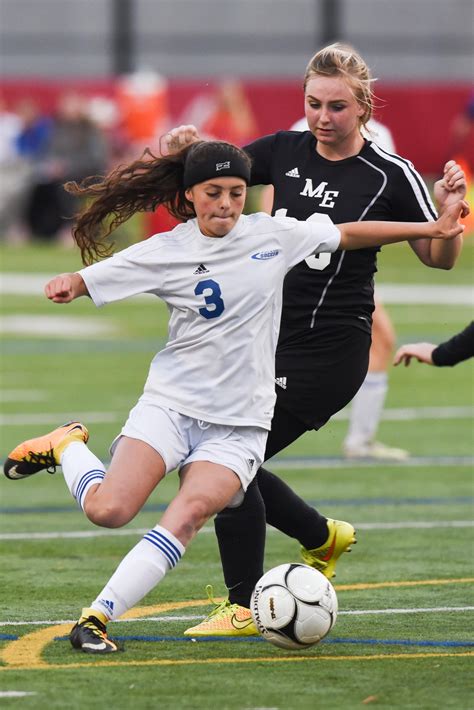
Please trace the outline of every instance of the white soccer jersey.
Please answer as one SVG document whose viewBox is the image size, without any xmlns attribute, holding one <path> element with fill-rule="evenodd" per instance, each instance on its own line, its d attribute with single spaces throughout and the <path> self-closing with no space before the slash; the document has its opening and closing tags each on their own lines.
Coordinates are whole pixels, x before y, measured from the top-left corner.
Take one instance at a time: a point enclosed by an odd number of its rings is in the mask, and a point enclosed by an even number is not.
<svg viewBox="0 0 474 710">
<path fill-rule="evenodd" d="M 331 223 L 301 222 L 294 219 L 258 213 L 242 217 L 230 232 L 222 238 L 207 237 L 200 232 L 196 218 L 166 233 L 156 235 L 80 271 L 92 299 L 97 306 L 145 292 L 157 295 L 167 303 L 170 313 L 168 343 L 152 360 L 142 399 L 159 403 L 183 414 L 212 423 L 270 428 L 275 399 L 274 384 L 274 361 L 281 310 L 283 277 L 292 267 L 311 254 L 338 250 L 341 232 Z"/>
</svg>

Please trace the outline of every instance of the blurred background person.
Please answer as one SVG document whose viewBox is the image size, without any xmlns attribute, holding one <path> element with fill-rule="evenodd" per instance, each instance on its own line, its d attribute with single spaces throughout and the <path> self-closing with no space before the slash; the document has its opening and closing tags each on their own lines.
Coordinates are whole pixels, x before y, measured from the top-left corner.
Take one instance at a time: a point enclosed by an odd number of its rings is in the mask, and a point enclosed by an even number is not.
<svg viewBox="0 0 474 710">
<path fill-rule="evenodd" d="M 22 122 L 18 113 L 8 107 L 5 100 L 0 96 L 0 226 L 0 238 L 9 241 L 15 241 L 17 228 L 24 210 L 24 203 L 28 182 L 28 163 L 20 156 L 18 142 L 22 129 Z"/>
<path fill-rule="evenodd" d="M 251 141 L 259 134 L 258 124 L 242 82 L 231 78 L 220 81 L 212 91 L 198 94 L 186 107 L 177 123 L 190 123 L 196 126 L 202 136 L 208 139 L 217 139 L 231 142 L 240 146 Z"/>
<path fill-rule="evenodd" d="M 35 236 L 48 240 L 58 240 L 65 244 L 72 244 L 71 231 L 71 221 L 79 207 L 78 198 L 65 192 L 62 186 L 67 181 L 82 181 L 86 176 L 102 174 L 106 171 L 108 163 L 108 148 L 103 132 L 90 117 L 86 98 L 75 92 L 66 92 L 60 97 L 56 112 L 53 118 L 49 138 L 36 175 L 36 183 L 33 189 L 27 215 L 30 229 Z"/>
</svg>

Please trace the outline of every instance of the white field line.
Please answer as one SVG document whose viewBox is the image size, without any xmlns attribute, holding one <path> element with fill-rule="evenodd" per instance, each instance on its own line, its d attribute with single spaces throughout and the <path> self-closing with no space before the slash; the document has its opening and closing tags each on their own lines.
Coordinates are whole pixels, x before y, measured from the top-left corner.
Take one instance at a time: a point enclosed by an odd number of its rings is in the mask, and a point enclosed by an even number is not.
<svg viewBox="0 0 474 710">
<path fill-rule="evenodd" d="M 474 406 L 448 406 L 446 407 L 418 407 L 385 409 L 382 415 L 382 420 L 393 421 L 409 421 L 449 419 L 449 420 L 470 418 L 474 417 Z M 4 414 L 0 415 L 0 425 L 5 426 L 47 425 L 51 424 L 56 425 L 71 418 L 71 412 L 67 413 L 48 413 Z M 89 412 L 74 412 L 74 418 L 83 420 L 87 423 L 98 423 L 121 422 L 125 419 L 125 413 L 119 411 L 109 412 L 91 411 Z M 349 416 L 349 410 L 345 409 L 335 415 L 333 420 L 347 420 Z M 17 400 L 26 401 L 28 396 L 20 395 Z M 8 401 L 14 401 L 12 394 L 7 393 Z M 36 393 L 31 399 L 36 400 L 40 396 Z M 0 402 L 3 394 L 0 390 Z"/>
<path fill-rule="evenodd" d="M 73 531 L 0 533 L 0 541 L 22 540 L 33 541 L 64 539 L 91 539 L 99 537 L 130 536 L 144 535 L 149 532 L 149 528 L 127 528 L 123 529 L 105 529 Z M 461 528 L 469 528 L 474 527 L 474 520 L 456 520 L 452 521 L 414 521 L 387 523 L 380 522 L 368 523 L 354 523 L 355 530 L 381 531 L 385 530 L 418 529 Z M 203 527 L 198 534 L 205 534 L 214 533 L 214 527 Z M 275 528 L 268 526 L 268 532 L 272 533 L 276 532 Z"/>
<path fill-rule="evenodd" d="M 19 691 L 0 691 L 0 698 L 9 698 L 18 697 L 33 696 L 38 694 L 35 692 Z"/>
<path fill-rule="evenodd" d="M 39 402 L 49 399 L 49 393 L 45 390 L 21 389 L 0 389 L 0 402 L 4 403 L 9 402 Z"/>
<path fill-rule="evenodd" d="M 350 610 L 340 610 L 337 615 L 352 615 L 350 616 L 375 615 L 409 614 L 428 613 L 444 613 L 448 612 L 457 613 L 461 613 L 474 611 L 474 606 L 467 606 L 457 607 L 406 608 L 374 609 Z M 120 619 L 110 623 L 150 622 L 150 621 L 162 623 L 177 621 L 183 622 L 194 621 L 204 618 L 204 615 L 165 615 L 161 616 Z M 0 627 L 12 627 L 28 625 L 39 625 L 50 626 L 69 623 L 75 623 L 76 619 L 63 619 L 59 620 L 35 620 L 29 621 L 25 620 L 15 621 L 0 621 Z"/>
<path fill-rule="evenodd" d="M 408 303 L 450 305 L 457 305 L 468 306 L 474 303 L 474 289 L 470 286 L 455 286 L 451 285 L 441 286 L 410 284 L 396 284 L 386 283 L 377 286 L 377 293 L 383 302 L 391 304 L 403 304 Z M 20 272 L 12 273 L 2 272 L 0 276 L 0 293 L 6 295 L 33 295 L 44 296 L 44 285 L 56 274 L 42 273 L 24 273 Z"/>
<path fill-rule="evenodd" d="M 124 413 L 116 412 L 76 412 L 44 414 L 45 413 L 31 414 L 4 414 L 0 415 L 0 426 L 51 425 L 59 426 L 60 424 L 71 420 L 82 420 L 91 423 L 103 423 L 120 422 L 125 421 L 125 417 Z"/>
<path fill-rule="evenodd" d="M 63 339 L 68 338 L 81 339 L 86 336 L 95 337 L 106 337 L 119 334 L 119 328 L 111 321 L 100 320 L 90 317 L 76 316 L 72 317 L 56 315 L 43 315 L 24 314 L 20 315 L 8 315 L 0 318 L 0 333 L 58 338 Z"/>
</svg>

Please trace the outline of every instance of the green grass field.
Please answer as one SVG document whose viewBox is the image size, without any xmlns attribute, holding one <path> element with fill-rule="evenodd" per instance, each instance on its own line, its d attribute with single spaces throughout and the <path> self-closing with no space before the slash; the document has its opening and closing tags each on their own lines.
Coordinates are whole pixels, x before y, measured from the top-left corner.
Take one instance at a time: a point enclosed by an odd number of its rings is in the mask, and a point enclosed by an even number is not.
<svg viewBox="0 0 474 710">
<path fill-rule="evenodd" d="M 212 523 L 207 526 L 190 547 L 179 566 L 124 620 L 110 624 L 110 634 L 123 640 L 125 653 L 97 659 L 72 651 L 65 637 L 80 609 L 94 598 L 123 556 L 159 518 L 162 508 L 173 496 L 178 482 L 174 473 L 155 492 L 144 510 L 123 531 L 101 531 L 88 522 L 72 502 L 60 475 L 41 474 L 28 481 L 0 481 L 2 568 L 0 627 L 0 708 L 81 708 L 97 704 L 119 709 L 218 709 L 340 710 L 363 707 L 466 710 L 474 705 L 474 691 L 469 673 L 472 659 L 473 565 L 472 505 L 473 499 L 473 361 L 452 368 L 438 369 L 419 365 L 391 370 L 386 415 L 378 435 L 383 442 L 409 449 L 413 457 L 404 465 L 349 465 L 339 457 L 347 420 L 335 419 L 317 434 L 308 433 L 274 460 L 274 469 L 326 515 L 352 521 L 358 530 L 358 546 L 339 563 L 336 583 L 340 612 L 335 628 L 324 642 L 304 652 L 286 652 L 258 639 L 191 642 L 182 631 L 208 612 L 204 587 L 213 582 L 216 598 L 225 594 Z M 3 247 L 0 253 L 2 274 L 18 275 L 2 296 L 1 457 L 23 439 L 44 432 L 69 418 L 81 417 L 91 430 L 91 448 L 106 460 L 108 447 L 142 389 L 149 362 L 166 337 L 166 308 L 152 299 L 137 299 L 97 311 L 85 298 L 68 306 L 53 305 L 31 291 L 37 274 L 52 274 L 80 267 L 76 252 L 47 246 Z M 440 303 L 385 304 L 395 323 L 399 343 L 420 340 L 441 341 L 466 325 L 472 317 L 472 302 L 448 305 L 449 287 L 472 285 L 474 240 L 468 238 L 458 266 L 449 273 L 424 269 L 405 244 L 386 249 L 381 257 L 378 283 L 436 285 Z M 265 567 L 299 559 L 297 543 L 269 529 Z"/>
</svg>

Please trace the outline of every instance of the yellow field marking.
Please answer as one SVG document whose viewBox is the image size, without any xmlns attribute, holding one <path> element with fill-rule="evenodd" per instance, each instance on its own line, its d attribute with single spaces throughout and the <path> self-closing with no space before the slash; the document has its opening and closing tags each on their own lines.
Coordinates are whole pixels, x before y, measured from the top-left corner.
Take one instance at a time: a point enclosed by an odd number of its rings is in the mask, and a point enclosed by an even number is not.
<svg viewBox="0 0 474 710">
<path fill-rule="evenodd" d="M 299 656 L 240 658 L 186 659 L 159 659 L 123 661 L 111 661 L 101 660 L 97 663 L 38 664 L 32 667 L 18 667 L 10 666 L 0 667 L 0 671 L 13 670 L 58 670 L 112 667 L 174 666 L 221 664 L 272 663 L 313 661 L 357 661 L 390 660 L 430 658 L 449 658 L 470 657 L 474 656 L 474 652 L 451 652 L 441 653 L 429 652 L 427 653 L 382 654 L 351 656 L 352 655 L 338 656 L 321 655 L 317 656 Z"/>
<path fill-rule="evenodd" d="M 41 657 L 42 651 L 46 645 L 53 641 L 56 636 L 67 635 L 71 629 L 71 624 L 60 624 L 32 632 L 12 642 L 5 647 L 0 657 L 8 666 L 36 668 L 50 667 Z M 137 607 L 125 613 L 121 618 L 142 618 L 149 615 L 195 606 L 202 606 L 210 600 L 195 600 L 190 601 L 166 603 L 143 607 Z"/>
<path fill-rule="evenodd" d="M 67 635 L 71 628 L 70 624 L 60 624 L 30 633 L 8 644 L 0 655 L 0 659 L 7 665 L 2 670 L 9 668 L 23 669 L 46 668 L 66 668 L 85 665 L 77 664 L 51 665 L 44 661 L 41 656 L 44 648 L 58 636 Z M 425 580 L 339 585 L 335 587 L 337 591 L 365 590 L 388 587 L 418 586 L 467 583 L 474 583 L 474 578 L 454 578 L 452 579 Z M 134 608 L 122 615 L 122 619 L 137 619 L 169 611 L 209 604 L 209 599 L 204 600 L 192 600 L 180 602 L 171 602 L 148 606 Z M 186 660 L 180 661 L 156 661 L 156 664 L 195 663 L 218 662 L 213 659 L 197 661 Z M 305 657 L 300 657 L 287 660 L 324 659 L 333 660 L 333 656 Z M 142 662 L 110 662 L 111 665 L 130 665 L 150 664 L 144 661 Z M 219 659 L 219 662 L 246 662 L 253 659 Z M 463 653 L 448 654 L 444 653 L 440 656 L 455 655 L 471 655 L 471 653 Z M 336 659 L 342 659 L 346 658 L 357 659 L 357 656 L 341 656 Z M 381 658 L 388 657 L 396 659 L 396 655 L 380 655 Z M 414 654 L 418 657 L 429 657 L 429 654 Z M 362 656 L 361 658 L 375 658 L 378 656 Z M 284 659 L 267 659 L 280 661 Z M 401 656 L 406 658 L 408 653 Z"/>
</svg>

